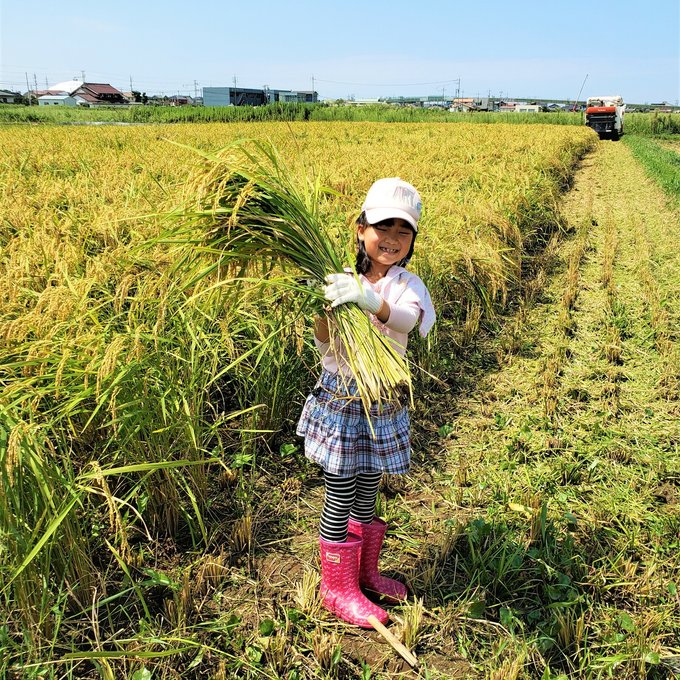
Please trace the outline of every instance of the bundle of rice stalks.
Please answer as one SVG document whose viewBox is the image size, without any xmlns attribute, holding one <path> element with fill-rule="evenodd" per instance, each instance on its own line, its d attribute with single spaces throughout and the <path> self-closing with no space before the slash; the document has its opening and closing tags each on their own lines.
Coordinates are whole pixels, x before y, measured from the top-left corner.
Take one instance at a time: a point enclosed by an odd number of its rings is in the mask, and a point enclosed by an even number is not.
<svg viewBox="0 0 680 680">
<path fill-rule="evenodd" d="M 179 237 L 180 243 L 194 246 L 182 261 L 184 265 L 208 254 L 209 264 L 193 276 L 191 283 L 224 270 L 234 271 L 234 264 L 265 277 L 271 275 L 273 262 L 283 265 L 271 280 L 306 293 L 320 307 L 326 304 L 322 288 L 326 274 L 342 272 L 350 253 L 341 253 L 322 223 L 319 210 L 321 199 L 335 192 L 321 186 L 317 178 L 304 177 L 297 182 L 271 143 L 252 142 L 235 144 L 215 154 L 200 153 L 206 160 L 205 168 L 187 185 L 193 205 L 182 210 L 178 217 L 190 228 L 191 238 Z M 347 361 L 355 378 L 359 396 L 367 413 L 372 405 L 396 400 L 412 387 L 406 362 L 357 305 L 351 302 L 326 311 L 333 348 L 337 338 L 345 349 Z M 179 242 L 175 232 L 174 243 Z"/>
</svg>

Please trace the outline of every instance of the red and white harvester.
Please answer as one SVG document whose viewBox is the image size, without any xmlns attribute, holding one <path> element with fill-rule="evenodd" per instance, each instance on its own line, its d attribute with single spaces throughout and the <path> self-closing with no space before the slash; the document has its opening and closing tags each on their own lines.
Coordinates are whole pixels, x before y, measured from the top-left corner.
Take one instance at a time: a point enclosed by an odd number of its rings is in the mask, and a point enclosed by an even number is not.
<svg viewBox="0 0 680 680">
<path fill-rule="evenodd" d="M 600 139 L 610 138 L 616 141 L 623 134 L 624 128 L 624 119 L 625 105 L 621 96 L 611 96 L 591 97 L 586 101 L 585 120 L 585 124 L 593 129 L 599 135 Z"/>
</svg>

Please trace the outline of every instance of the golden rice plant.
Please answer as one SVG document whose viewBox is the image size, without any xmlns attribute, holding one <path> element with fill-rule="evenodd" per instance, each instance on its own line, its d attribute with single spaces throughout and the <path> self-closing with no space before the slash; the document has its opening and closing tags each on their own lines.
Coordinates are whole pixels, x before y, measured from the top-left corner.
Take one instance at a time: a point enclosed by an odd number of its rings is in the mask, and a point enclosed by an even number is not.
<svg viewBox="0 0 680 680">
<path fill-rule="evenodd" d="M 425 209 L 412 266 L 429 288 L 441 319 L 441 339 L 459 328 L 467 309 L 469 333 L 518 285 L 523 245 L 554 223 L 554 204 L 565 169 L 592 143 L 592 131 L 576 127 L 362 123 L 175 124 L 137 127 L 5 126 L 0 129 L 0 534 L 4 537 L 0 619 L 8 622 L 8 640 L 23 641 L 25 661 L 49 661 L 74 646 L 70 626 L 95 628 L 89 612 L 99 608 L 98 626 L 103 641 L 139 631 L 125 622 L 141 620 L 154 634 L 160 604 L 145 598 L 141 587 L 121 599 L 109 598 L 154 553 L 124 544 L 126 536 L 159 534 L 205 543 L 215 529 L 208 512 L 210 474 L 230 493 L 246 473 L 235 465 L 223 472 L 206 466 L 205 458 L 226 458 L 240 448 L 233 408 L 246 413 L 265 403 L 268 419 L 256 423 L 274 431 L 298 405 L 295 398 L 306 379 L 296 355 L 310 346 L 300 341 L 303 315 L 283 307 L 291 300 L 309 299 L 311 306 L 323 303 L 318 291 L 299 285 L 302 278 L 321 280 L 272 252 L 257 267 L 251 258 L 242 277 L 260 275 L 274 262 L 268 280 L 290 285 L 278 310 L 258 298 L 265 284 L 245 281 L 239 291 L 245 305 L 233 310 L 219 277 L 240 273 L 217 240 L 228 243 L 229 214 L 201 216 L 184 237 L 199 250 L 192 276 L 215 264 L 195 291 L 207 293 L 199 301 L 177 285 L 170 269 L 175 253 L 157 241 L 155 247 L 137 250 L 164 228 L 157 215 L 180 203 L 186 178 L 201 159 L 190 148 L 221 149 L 227 142 L 246 136 L 271 139 L 289 163 L 318 167 L 318 185 L 283 176 L 270 183 L 294 186 L 300 208 L 295 216 L 312 214 L 320 225 L 351 225 L 357 207 L 375 177 L 399 175 L 414 183 L 423 194 Z M 211 201 L 222 179 L 234 178 L 225 154 L 214 153 L 189 189 L 195 192 L 192 207 L 207 213 L 226 207 Z M 202 595 L 221 581 L 217 566 L 214 574 L 197 571 L 197 591 L 182 587 L 168 605 L 168 618 L 180 629 L 193 621 L 190 595 Z M 663 292 L 643 278 L 661 352 L 670 336 L 672 318 L 657 313 L 664 308 Z M 447 347 L 431 336 L 410 346 L 416 364 L 448 358 Z M 264 341 L 284 322 L 289 336 L 259 363 L 257 349 L 244 359 L 250 346 Z M 310 617 L 318 612 L 318 584 L 303 578 L 296 598 Z M 272 195 L 261 181 L 236 216 Z M 246 519 L 233 538 L 244 550 L 254 537 Z M 337 252 L 333 270 L 349 262 L 333 239 L 328 257 Z M 677 388 L 677 352 L 666 376 Z M 108 674 L 130 675 L 113 659 Z M 266 223 L 272 230 L 284 224 L 273 217 Z M 137 220 L 141 212 L 154 212 L 154 219 Z M 322 192 L 321 184 L 335 188 L 337 195 Z M 19 644 L 8 654 L 15 662 Z"/>
<path fill-rule="evenodd" d="M 255 262 L 269 271 L 274 264 L 293 265 L 296 276 L 278 279 L 278 284 L 300 288 L 320 306 L 325 302 L 322 289 L 326 275 L 343 270 L 351 258 L 348 252 L 339 248 L 322 222 L 319 209 L 322 198 L 332 191 L 321 186 L 318 178 L 305 177 L 298 182 L 273 145 L 261 140 L 231 146 L 215 154 L 205 153 L 206 167 L 189 183 L 193 205 L 169 216 L 174 220 L 179 219 L 190 227 L 174 237 L 175 242 L 193 246 L 192 252 L 181 259 L 181 266 L 194 267 L 198 258 L 208 257 L 213 261 L 194 275 L 190 282 L 192 286 L 219 271 L 234 271 L 234 265 L 245 267 Z M 359 396 L 367 413 L 372 405 L 398 400 L 412 384 L 407 364 L 391 343 L 378 331 L 358 305 L 351 303 L 327 310 L 332 348 L 341 343 L 356 383 Z M 307 278 L 307 284 L 299 281 L 301 275 Z"/>
</svg>

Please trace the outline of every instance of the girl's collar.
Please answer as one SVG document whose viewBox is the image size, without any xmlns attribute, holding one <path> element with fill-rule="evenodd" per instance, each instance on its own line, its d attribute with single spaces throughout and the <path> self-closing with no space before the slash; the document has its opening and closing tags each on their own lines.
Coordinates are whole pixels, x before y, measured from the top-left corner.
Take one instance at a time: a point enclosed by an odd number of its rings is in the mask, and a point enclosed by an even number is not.
<svg viewBox="0 0 680 680">
<path fill-rule="evenodd" d="M 375 282 L 376 284 L 381 281 L 390 280 L 398 276 L 403 272 L 406 271 L 404 268 L 396 265 L 392 265 L 384 276 L 379 279 Z"/>
</svg>

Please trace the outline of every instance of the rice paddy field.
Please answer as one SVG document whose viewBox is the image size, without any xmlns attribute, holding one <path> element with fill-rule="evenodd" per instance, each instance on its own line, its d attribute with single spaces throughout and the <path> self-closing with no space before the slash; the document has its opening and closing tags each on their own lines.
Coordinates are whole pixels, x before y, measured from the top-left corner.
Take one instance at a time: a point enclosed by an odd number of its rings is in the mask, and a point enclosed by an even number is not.
<svg viewBox="0 0 680 680">
<path fill-rule="evenodd" d="M 621 142 L 599 141 L 591 130 L 578 125 L 313 121 L 114 126 L 3 125 L 0 136 L 0 678 L 287 678 L 527 678 L 671 678 L 680 671 L 679 356 L 680 277 L 677 142 L 627 134 Z M 414 391 L 412 473 L 382 481 L 378 511 L 390 524 L 383 560 L 384 571 L 405 579 L 412 594 L 408 603 L 390 609 L 390 629 L 421 661 L 412 670 L 377 633 L 345 626 L 318 603 L 318 518 L 323 497 L 320 473 L 304 459 L 293 426 L 319 370 L 311 333 L 312 311 L 302 286 L 285 286 L 280 264 L 216 272 L 209 252 L 198 255 L 176 235 L 208 154 L 243 139 L 268 140 L 278 149 L 293 182 L 312 177 L 332 190 L 319 203 L 320 214 L 339 251 L 352 246 L 354 220 L 366 190 L 378 176 L 399 176 L 418 187 L 425 209 L 412 267 L 427 282 L 440 318 L 433 334 L 409 347 Z"/>
</svg>

